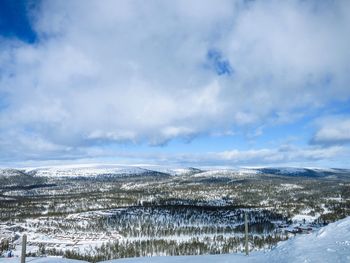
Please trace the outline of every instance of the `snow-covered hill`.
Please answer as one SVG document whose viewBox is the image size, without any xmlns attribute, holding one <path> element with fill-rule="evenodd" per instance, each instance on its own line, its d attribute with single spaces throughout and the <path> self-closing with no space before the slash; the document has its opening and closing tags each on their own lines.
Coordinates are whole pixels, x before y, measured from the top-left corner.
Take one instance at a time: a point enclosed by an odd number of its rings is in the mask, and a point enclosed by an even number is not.
<svg viewBox="0 0 350 263">
<path fill-rule="evenodd" d="M 134 167 L 114 167 L 110 168 L 90 167 L 75 167 L 69 168 L 63 167 L 54 167 L 50 168 L 40 168 L 26 171 L 36 176 L 51 177 L 86 177 L 104 175 L 137 175 L 142 174 L 147 172 L 147 170 L 142 168 Z"/>
<path fill-rule="evenodd" d="M 0 168 L 0 176 L 7 177 L 18 176 L 23 174 L 24 173 L 20 170 L 16 169 L 4 168 Z"/>
<path fill-rule="evenodd" d="M 248 256 L 242 254 L 220 255 L 189 256 L 141 258 L 127 259 L 123 259 L 107 261 L 104 263 L 164 263 L 183 263 L 187 262 L 196 263 L 207 262 L 205 263 L 218 262 L 224 263 L 227 262 L 277 262 L 275 263 L 284 262 L 296 263 L 303 262 L 318 262 L 333 263 L 337 262 L 341 263 L 350 262 L 350 217 L 331 224 L 311 234 L 298 236 L 290 240 L 281 243 L 273 250 L 266 252 L 255 252 Z"/>
<path fill-rule="evenodd" d="M 182 176 L 188 176 L 213 178 L 228 177 L 248 177 L 266 174 L 282 176 L 293 176 L 316 177 L 320 177 L 345 174 L 350 174 L 350 169 L 314 168 L 304 168 L 282 167 L 253 167 L 231 168 L 218 169 L 214 167 L 212 168 L 201 169 L 189 167 L 172 167 L 153 165 L 129 165 L 107 164 L 83 164 L 81 165 L 58 166 L 30 168 L 10 169 L 0 169 L 0 177 L 9 177 L 14 176 L 29 175 L 37 177 L 82 177 L 105 176 L 119 176 L 142 175 L 159 175 Z"/>
<path fill-rule="evenodd" d="M 314 168 L 316 167 L 308 168 L 284 167 L 266 167 L 264 168 L 251 168 L 259 173 L 266 174 L 278 175 L 287 176 L 296 176 L 315 177 L 319 177 L 330 176 L 336 174 L 350 173 L 350 170 L 346 169 L 324 168 Z"/>
<path fill-rule="evenodd" d="M 158 166 L 137 166 L 129 165 L 131 166 L 123 165 L 80 165 L 78 166 L 66 166 L 46 167 L 32 168 L 22 169 L 27 173 L 35 176 L 42 177 L 88 177 L 106 175 L 120 176 L 139 175 L 160 174 L 176 176 L 181 175 L 189 175 L 201 172 L 201 170 L 193 168 L 173 168 Z"/>
</svg>

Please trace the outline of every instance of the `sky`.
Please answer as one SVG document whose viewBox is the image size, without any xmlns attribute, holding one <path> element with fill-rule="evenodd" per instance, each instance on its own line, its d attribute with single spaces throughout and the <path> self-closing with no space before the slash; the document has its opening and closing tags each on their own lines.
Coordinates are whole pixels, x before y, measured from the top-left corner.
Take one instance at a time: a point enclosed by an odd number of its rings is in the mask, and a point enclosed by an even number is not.
<svg viewBox="0 0 350 263">
<path fill-rule="evenodd" d="M 0 166 L 31 166 L 47 164 L 95 163 L 152 164 L 186 166 L 305 166 L 350 168 L 350 44 L 350 1 L 314 0 L 261 1 L 247 0 L 178 0 L 174 1 L 108 0 L 43 0 L 39 1 L 0 0 Z"/>
</svg>

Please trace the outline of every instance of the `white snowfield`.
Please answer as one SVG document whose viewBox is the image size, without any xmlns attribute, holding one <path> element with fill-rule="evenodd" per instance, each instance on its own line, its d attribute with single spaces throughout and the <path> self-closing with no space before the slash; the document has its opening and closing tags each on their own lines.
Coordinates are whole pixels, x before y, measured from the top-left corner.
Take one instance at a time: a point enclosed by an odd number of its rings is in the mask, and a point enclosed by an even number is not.
<svg viewBox="0 0 350 263">
<path fill-rule="evenodd" d="M 350 262 L 350 217 L 347 218 L 331 224 L 311 234 L 305 235 L 300 235 L 295 238 L 282 242 L 273 250 L 265 252 L 255 252 L 247 256 L 243 254 L 217 255 L 189 256 L 163 257 L 152 257 L 138 258 L 120 259 L 105 261 L 103 263 L 188 263 L 186 262 L 195 263 L 212 263 L 217 262 L 224 263 L 243 262 L 281 263 L 279 262 L 296 263 L 314 263 L 337 263 Z M 26 262 L 41 263 L 83 263 L 86 261 L 79 261 L 54 257 L 48 257 L 44 258 L 28 258 Z M 19 263 L 21 259 L 17 258 L 0 258 L 0 263 Z"/>
</svg>

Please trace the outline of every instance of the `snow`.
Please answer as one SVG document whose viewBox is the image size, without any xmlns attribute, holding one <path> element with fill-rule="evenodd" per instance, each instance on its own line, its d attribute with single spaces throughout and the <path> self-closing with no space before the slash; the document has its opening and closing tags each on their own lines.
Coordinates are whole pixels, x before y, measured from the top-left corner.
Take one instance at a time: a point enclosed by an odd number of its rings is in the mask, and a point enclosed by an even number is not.
<svg viewBox="0 0 350 263">
<path fill-rule="evenodd" d="M 292 217 L 292 221 L 295 222 L 300 223 L 306 221 L 304 222 L 310 223 L 314 222 L 316 220 L 320 217 L 320 213 L 312 213 L 312 210 L 309 208 L 305 208 L 298 213 L 300 214 L 297 214 Z"/>
<path fill-rule="evenodd" d="M 253 258 L 249 257 L 249 258 L 242 254 L 235 255 L 216 255 L 194 256 L 185 256 L 163 257 L 155 257 L 135 258 L 123 259 L 106 261 L 103 263 L 166 263 L 182 263 L 186 262 L 195 263 L 200 263 L 207 262 L 205 263 L 216 262 L 224 263 L 241 262 L 260 262 L 258 258 Z"/>
<path fill-rule="evenodd" d="M 226 263 L 231 262 L 250 262 L 275 263 L 284 262 L 289 263 L 306 262 L 310 263 L 315 262 L 333 262 L 350 262 L 350 217 L 348 217 L 331 224 L 311 234 L 303 235 L 299 235 L 287 241 L 280 242 L 276 248 L 270 251 L 262 252 L 255 252 L 247 256 L 243 254 L 209 255 L 194 256 L 158 257 L 131 258 L 127 259 L 120 259 L 105 261 L 103 263 L 159 263 L 163 262 L 170 263 L 183 263 L 187 262 L 196 263 L 207 262 L 205 263 L 218 262 Z M 26 262 L 41 263 L 83 263 L 87 261 L 80 261 L 65 259 L 57 257 L 44 257 L 42 258 L 28 258 Z M 20 262 L 20 257 L 13 258 L 0 258 L 0 263 L 16 263 Z"/>
<path fill-rule="evenodd" d="M 215 178 L 226 177 L 230 177 L 234 178 L 242 176 L 254 176 L 260 174 L 260 171 L 255 170 L 251 169 L 213 169 L 209 170 L 194 174 L 193 177 L 202 177 Z"/>
<path fill-rule="evenodd" d="M 248 256 L 241 254 L 219 255 L 187 256 L 167 257 L 163 257 L 124 259 L 113 260 L 104 262 L 105 263 L 158 263 L 162 262 L 173 263 L 181 263 L 188 262 L 195 263 L 204 262 L 208 263 L 215 262 L 263 262 L 261 263 L 268 262 L 288 262 L 292 263 L 301 262 L 306 262 L 310 263 L 315 262 L 340 262 L 350 262 L 350 216 L 344 219 L 322 228 L 318 231 L 307 235 L 299 235 L 292 239 L 282 242 L 273 250 L 265 252 L 255 252 Z"/>
<path fill-rule="evenodd" d="M 30 257 L 26 259 L 26 262 L 39 263 L 87 263 L 87 261 L 75 260 L 71 259 L 67 259 L 60 257 L 44 257 L 30 258 Z M 20 261 L 20 257 L 14 257 L 10 258 L 0 258 L 0 263 L 19 263 Z"/>
<path fill-rule="evenodd" d="M 0 176 L 8 177 L 20 175 L 21 173 L 21 171 L 15 169 L 5 168 L 0 168 Z"/>
<path fill-rule="evenodd" d="M 148 170 L 142 168 L 136 167 L 119 166 L 101 167 L 95 166 L 97 167 L 55 167 L 43 168 L 29 169 L 25 172 L 30 172 L 35 174 L 35 176 L 52 177 L 72 177 L 83 176 L 85 177 L 103 175 L 129 175 L 142 174 L 147 172 Z"/>
<path fill-rule="evenodd" d="M 274 168 L 278 170 L 280 170 L 278 171 L 282 174 L 297 174 L 301 173 L 306 172 L 306 169 L 302 168 L 288 167 L 284 167 L 280 168 Z"/>
<path fill-rule="evenodd" d="M 137 175 L 141 175 L 153 172 L 165 173 L 173 176 L 194 175 L 194 177 L 211 177 L 215 178 L 224 177 L 239 177 L 254 176 L 266 173 L 265 168 L 281 175 L 295 175 L 307 173 L 308 171 L 313 171 L 320 174 L 328 172 L 331 173 L 349 173 L 349 169 L 321 168 L 276 167 L 200 167 L 200 169 L 189 167 L 179 167 L 156 165 L 137 164 L 133 165 L 115 164 L 96 164 L 92 163 L 90 164 L 61 165 L 55 166 L 27 167 L 14 169 L 12 168 L 0 168 L 0 177 L 5 176 L 7 177 L 21 174 L 22 172 L 29 173 L 36 176 L 51 177 L 72 177 L 108 175 L 120 176 Z"/>
<path fill-rule="evenodd" d="M 111 175 L 138 175 L 143 174 L 149 172 L 155 172 L 164 173 L 175 176 L 184 175 L 201 171 L 194 168 L 178 168 L 162 166 L 140 165 L 137 166 L 133 165 L 105 164 L 89 164 L 83 165 L 65 165 L 59 166 L 37 167 L 24 168 L 24 171 L 30 173 L 37 175 L 35 176 L 52 177 L 67 177 L 86 176 Z M 9 171 L 9 169 L 4 169 L 4 173 Z"/>
</svg>

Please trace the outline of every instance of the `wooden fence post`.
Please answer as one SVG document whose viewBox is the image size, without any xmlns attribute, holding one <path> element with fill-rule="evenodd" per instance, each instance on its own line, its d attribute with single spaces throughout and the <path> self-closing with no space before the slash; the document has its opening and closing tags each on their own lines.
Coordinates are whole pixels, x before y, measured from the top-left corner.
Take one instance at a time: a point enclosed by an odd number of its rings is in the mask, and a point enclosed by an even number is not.
<svg viewBox="0 0 350 263">
<path fill-rule="evenodd" d="M 26 250 L 27 236 L 25 233 L 22 238 L 22 246 L 21 259 L 21 263 L 25 263 L 26 254 Z"/>
<path fill-rule="evenodd" d="M 248 225 L 247 212 L 245 212 L 245 251 L 246 255 L 249 255 L 248 237 Z"/>
</svg>

